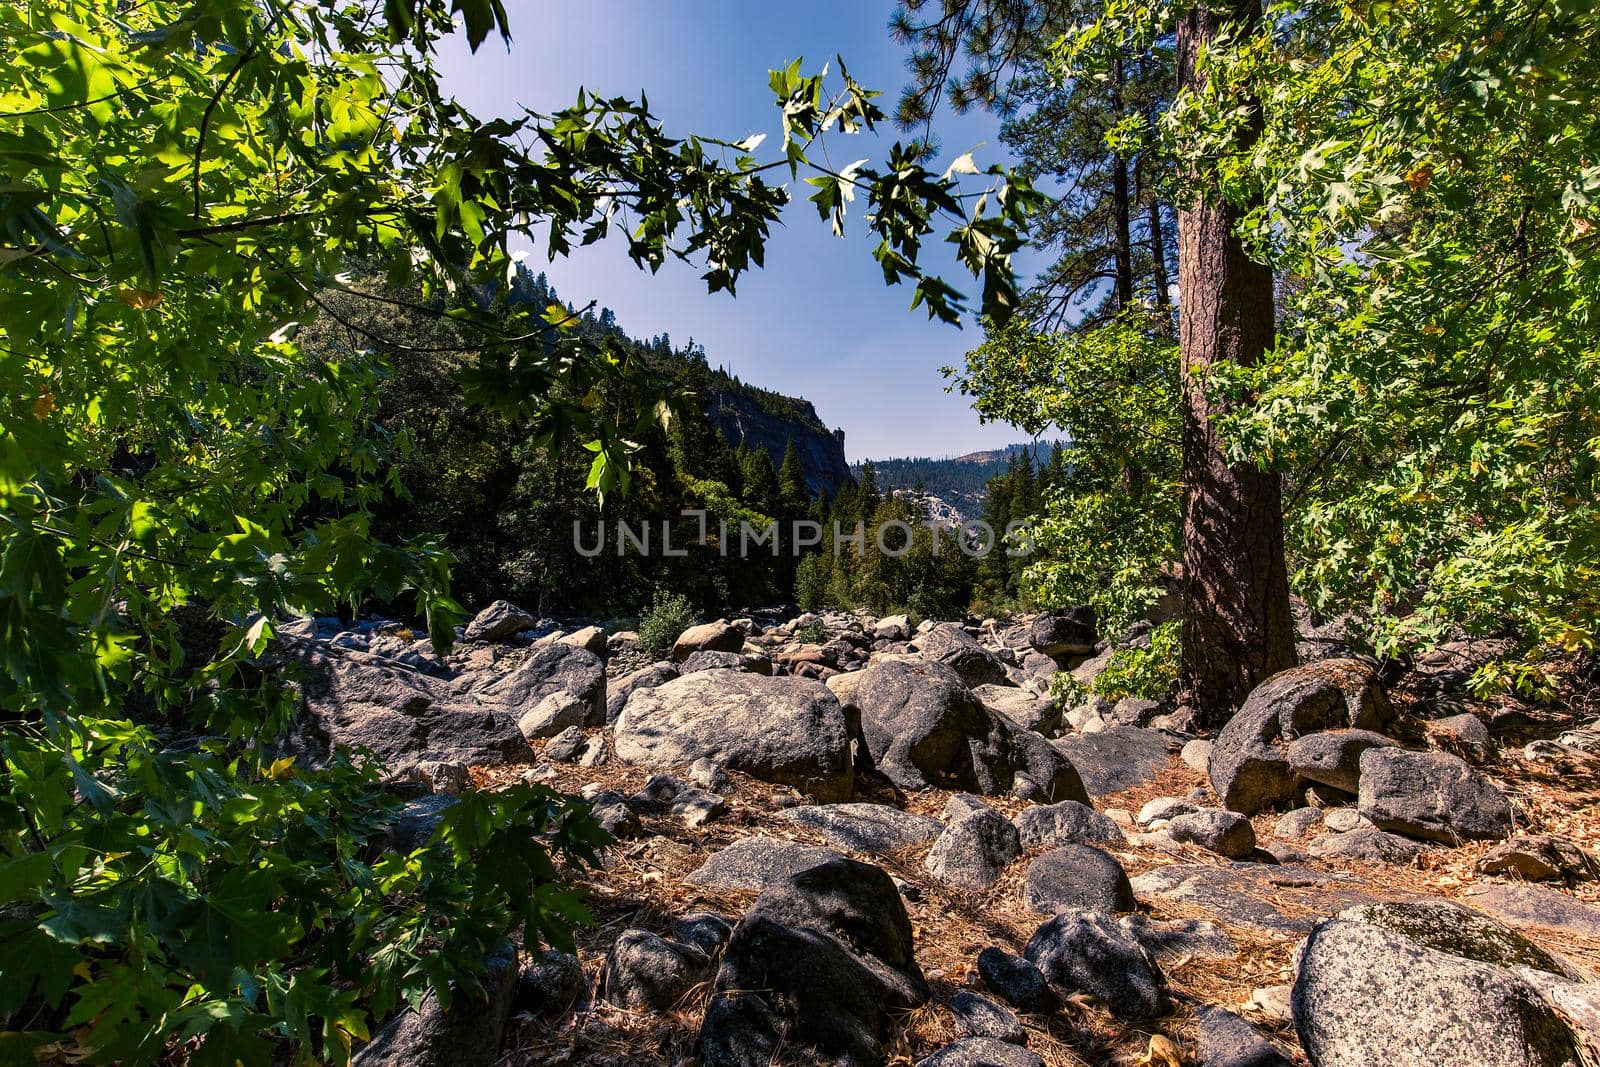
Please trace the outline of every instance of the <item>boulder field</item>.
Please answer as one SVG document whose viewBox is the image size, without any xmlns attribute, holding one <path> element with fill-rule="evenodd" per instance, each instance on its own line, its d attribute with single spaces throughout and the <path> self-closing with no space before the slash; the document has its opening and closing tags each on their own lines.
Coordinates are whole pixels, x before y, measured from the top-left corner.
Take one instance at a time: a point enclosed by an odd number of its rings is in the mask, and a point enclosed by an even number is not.
<svg viewBox="0 0 1600 1067">
<path fill-rule="evenodd" d="M 1138 633 L 1104 641 L 1086 608 L 999 624 L 830 615 L 717 619 L 689 629 L 660 661 L 641 654 L 629 635 L 538 619 L 501 600 L 475 618 L 445 658 L 392 622 L 304 620 L 284 630 L 304 709 L 287 749 L 313 763 L 341 745 L 368 749 L 407 807 L 383 847 L 426 849 L 440 816 L 462 791 L 530 781 L 586 797 L 613 837 L 600 866 L 570 874 L 597 921 L 576 931 L 577 953 L 507 943 L 482 985 L 398 1011 L 355 1054 L 363 1065 L 613 1064 L 1026 1065 L 1133 1063 L 1153 1065 L 1595 1065 L 1600 1047 L 1600 913 L 1592 842 L 1600 825 L 1581 783 L 1600 779 L 1597 732 L 1561 709 L 1475 705 L 1455 689 L 1434 715 L 1438 673 L 1414 688 L 1357 658 L 1315 660 L 1263 682 L 1215 737 L 1184 733 L 1184 717 L 1155 700 L 1064 699 L 1057 675 L 1088 679 Z"/>
</svg>

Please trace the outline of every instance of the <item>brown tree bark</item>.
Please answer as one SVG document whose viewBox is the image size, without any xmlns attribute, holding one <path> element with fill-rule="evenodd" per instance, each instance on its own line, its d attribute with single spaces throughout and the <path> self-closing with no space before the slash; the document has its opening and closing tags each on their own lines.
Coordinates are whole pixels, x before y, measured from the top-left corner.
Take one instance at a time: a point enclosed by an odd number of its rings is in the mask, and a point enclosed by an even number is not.
<svg viewBox="0 0 1600 1067">
<path fill-rule="evenodd" d="M 1170 308 L 1170 284 L 1166 258 L 1166 248 L 1162 226 L 1160 203 L 1152 197 L 1147 208 L 1150 250 L 1154 275 L 1155 295 L 1156 306 L 1164 312 Z"/>
<path fill-rule="evenodd" d="M 1244 208 L 1226 203 L 1211 176 L 1195 173 L 1193 195 L 1178 213 L 1183 478 L 1182 539 L 1184 621 L 1180 675 L 1180 698 L 1195 709 L 1204 725 L 1223 724 L 1258 682 L 1295 663 L 1293 622 L 1289 606 L 1280 477 L 1248 463 L 1228 463 L 1214 424 L 1223 411 L 1208 400 L 1199 378 L 1206 368 L 1221 361 L 1253 365 L 1270 346 L 1275 326 L 1271 271 L 1247 257 L 1235 230 Z M 1201 48 L 1228 24 L 1260 19 L 1259 0 L 1235 0 L 1209 5 L 1201 0 L 1181 18 L 1177 36 L 1179 89 L 1197 87 L 1196 58 Z M 1244 149 L 1259 136 L 1259 127 L 1246 132 Z"/>
</svg>

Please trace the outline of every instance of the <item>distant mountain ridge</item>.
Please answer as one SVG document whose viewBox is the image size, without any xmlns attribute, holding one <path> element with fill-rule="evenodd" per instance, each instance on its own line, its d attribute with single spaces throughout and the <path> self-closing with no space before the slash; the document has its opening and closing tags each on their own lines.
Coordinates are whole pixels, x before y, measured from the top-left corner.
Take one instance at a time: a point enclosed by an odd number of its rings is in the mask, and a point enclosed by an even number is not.
<svg viewBox="0 0 1600 1067">
<path fill-rule="evenodd" d="M 577 329 L 593 336 L 608 336 L 629 342 L 646 361 L 660 369 L 694 359 L 706 366 L 702 399 L 707 415 L 729 445 L 763 449 L 778 467 L 791 441 L 798 451 L 809 493 L 833 495 L 853 477 L 844 450 L 844 430 L 828 428 L 810 401 L 746 383 L 723 368 L 706 365 L 706 351 L 691 339 L 683 349 L 675 349 L 666 333 L 647 338 L 631 336 L 619 325 L 611 309 L 603 307 L 583 311 Z M 560 298 L 544 272 L 536 276 L 520 263 L 507 299 L 539 306 L 562 302 L 576 314 L 578 309 Z"/>
<path fill-rule="evenodd" d="M 983 502 L 988 481 L 996 475 L 1004 473 L 1015 457 L 1031 452 L 1036 466 L 1047 462 L 1056 441 L 1017 442 L 1000 449 L 975 452 L 953 457 L 895 457 L 870 460 L 879 487 L 909 490 L 920 485 L 928 495 L 939 498 L 967 518 L 975 518 Z M 851 473 L 859 479 L 864 463 L 851 464 Z"/>
</svg>

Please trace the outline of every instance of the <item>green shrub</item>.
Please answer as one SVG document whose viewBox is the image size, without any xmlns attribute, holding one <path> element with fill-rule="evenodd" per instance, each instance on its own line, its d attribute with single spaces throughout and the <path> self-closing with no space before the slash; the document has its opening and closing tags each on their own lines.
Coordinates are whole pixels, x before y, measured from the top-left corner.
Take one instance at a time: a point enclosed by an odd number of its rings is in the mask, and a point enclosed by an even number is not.
<svg viewBox="0 0 1600 1067">
<path fill-rule="evenodd" d="M 651 604 L 642 617 L 637 631 L 639 648 L 655 657 L 669 654 L 678 637 L 696 621 L 697 613 L 686 596 L 658 589 Z"/>
<path fill-rule="evenodd" d="M 1132 648 L 1119 650 L 1113 654 L 1107 665 L 1095 679 L 1090 688 L 1094 695 L 1113 701 L 1129 696 L 1160 700 L 1168 695 L 1178 678 L 1181 627 L 1178 622 L 1168 622 L 1155 627 L 1151 633 L 1151 642 L 1149 648 Z"/>
<path fill-rule="evenodd" d="M 823 607 L 828 601 L 827 590 L 829 578 L 828 560 L 818 553 L 803 557 L 798 566 L 795 581 L 795 601 L 802 610 L 813 611 Z"/>
<path fill-rule="evenodd" d="M 831 635 L 825 624 L 819 620 L 796 629 L 794 636 L 798 642 L 810 644 L 825 644 L 831 639 Z"/>
</svg>

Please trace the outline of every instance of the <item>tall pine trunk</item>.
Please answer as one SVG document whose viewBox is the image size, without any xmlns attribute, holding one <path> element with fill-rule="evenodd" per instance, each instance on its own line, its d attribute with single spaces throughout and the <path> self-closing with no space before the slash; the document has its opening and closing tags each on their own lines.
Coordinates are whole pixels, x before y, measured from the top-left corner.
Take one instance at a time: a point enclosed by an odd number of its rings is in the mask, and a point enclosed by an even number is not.
<svg viewBox="0 0 1600 1067">
<path fill-rule="evenodd" d="M 1195 174 L 1191 199 L 1178 213 L 1183 476 L 1182 541 L 1184 619 L 1179 694 L 1207 726 L 1222 724 L 1257 683 L 1294 663 L 1294 632 L 1288 597 L 1280 478 L 1249 463 L 1228 463 L 1214 423 L 1224 412 L 1207 398 L 1199 380 L 1206 368 L 1220 362 L 1255 364 L 1270 345 L 1275 325 L 1271 271 L 1249 259 L 1234 232 L 1243 210 L 1225 202 L 1211 175 Z M 1200 50 L 1226 26 L 1260 19 L 1259 0 L 1233 0 L 1220 4 L 1198 3 L 1182 17 L 1177 36 L 1179 91 L 1197 88 L 1196 60 Z M 1260 135 L 1257 127 L 1244 134 L 1244 149 Z"/>
</svg>

